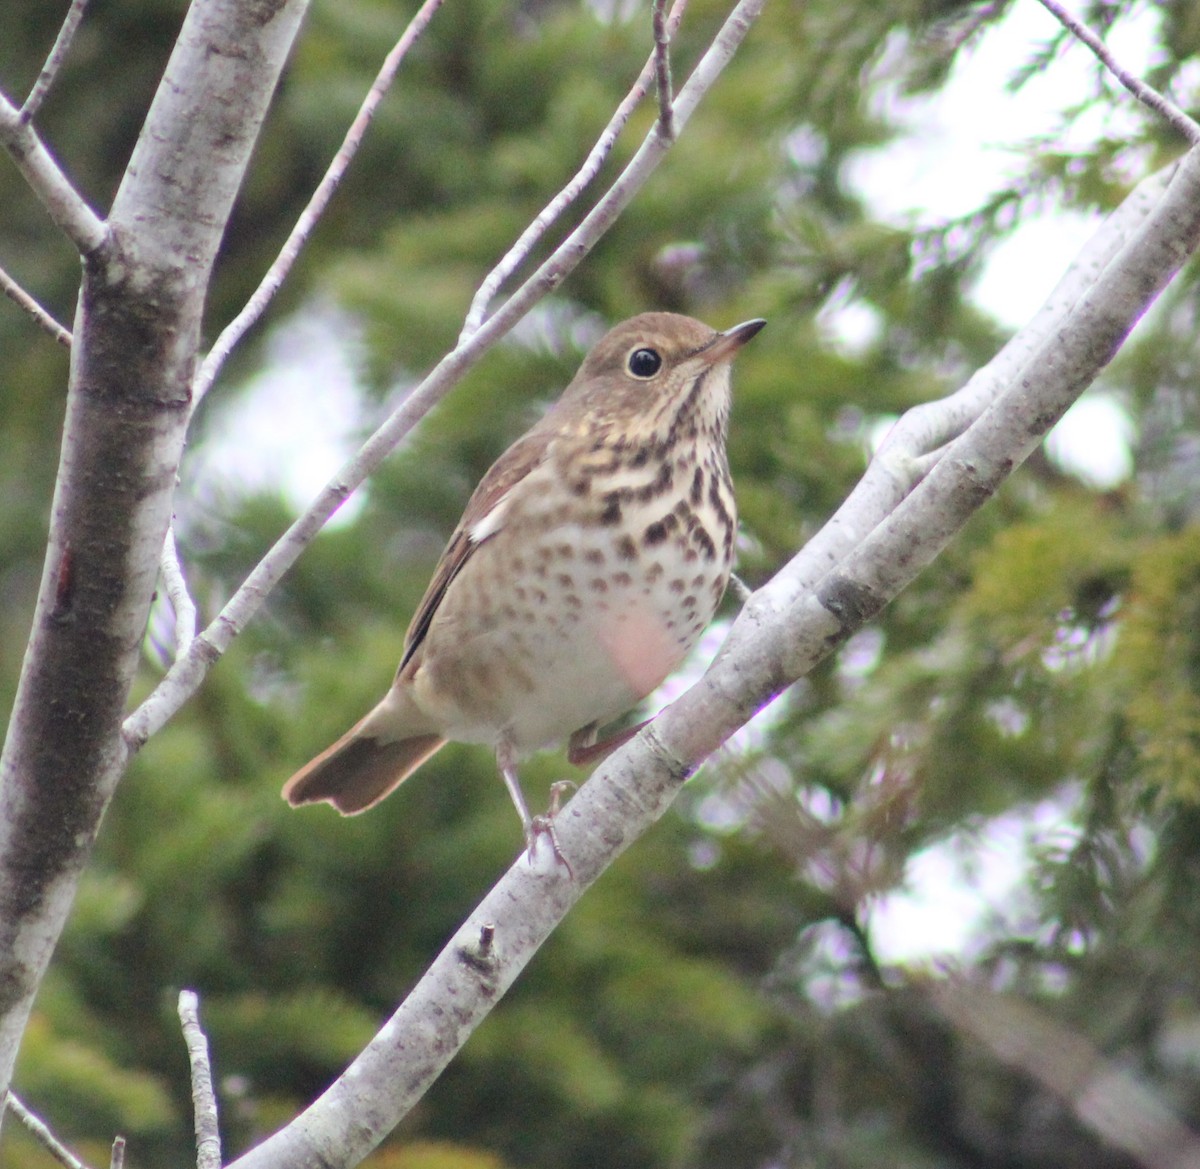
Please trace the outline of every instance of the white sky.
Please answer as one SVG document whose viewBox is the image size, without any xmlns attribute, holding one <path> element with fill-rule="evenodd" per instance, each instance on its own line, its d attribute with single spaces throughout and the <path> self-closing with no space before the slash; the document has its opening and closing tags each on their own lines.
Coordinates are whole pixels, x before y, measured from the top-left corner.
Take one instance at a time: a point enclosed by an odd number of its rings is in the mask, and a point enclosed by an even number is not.
<svg viewBox="0 0 1200 1169">
<path fill-rule="evenodd" d="M 1013 95 L 1006 88 L 1009 78 L 1058 27 L 1035 0 L 1018 0 L 1007 18 L 961 61 L 947 86 L 929 98 L 901 98 L 895 90 L 884 96 L 889 116 L 912 128 L 909 135 L 856 161 L 848 177 L 880 215 L 900 224 L 931 224 L 969 211 L 1023 166 L 1022 144 L 1060 123 L 1064 145 L 1077 146 L 1102 132 L 1119 135 L 1133 116 L 1124 110 L 1063 124 L 1060 111 L 1090 91 L 1094 60 L 1082 46 L 1072 44 L 1046 72 Z M 351 452 L 362 401 L 355 383 L 351 323 L 335 310 L 325 308 L 292 318 L 273 331 L 269 364 L 248 393 L 215 424 L 225 439 L 206 448 L 207 470 L 258 488 L 282 485 L 285 495 L 298 508 L 306 504 Z M 931 847 L 912 859 L 905 888 L 873 905 L 868 920 L 881 960 L 908 962 L 969 949 L 986 922 L 1007 909 L 1036 842 L 1070 831 L 1064 808 L 1052 801 L 998 818 L 990 828 Z M 995 252 L 973 296 L 978 304 L 1014 328 L 1031 316 L 1097 224 L 1078 214 L 1047 214 L 1027 221 Z M 1131 474 L 1131 422 L 1113 398 L 1093 392 L 1074 407 L 1049 439 L 1050 455 L 1096 487 L 1111 487 Z M 1140 73 L 1149 62 L 1153 13 L 1121 24 L 1108 37 L 1109 46 L 1127 68 Z M 828 312 L 824 323 L 849 341 L 872 322 L 853 307 Z"/>
<path fill-rule="evenodd" d="M 353 320 L 332 306 L 313 306 L 276 325 L 268 335 L 266 365 L 231 408 L 219 411 L 212 421 L 211 441 L 203 446 L 203 464 L 192 473 L 238 484 L 252 491 L 280 490 L 297 512 L 306 507 L 355 450 L 354 441 L 360 426 L 363 399 L 353 364 L 357 333 Z M 333 520 L 346 522 L 361 506 L 361 491 L 344 504 Z"/>
</svg>

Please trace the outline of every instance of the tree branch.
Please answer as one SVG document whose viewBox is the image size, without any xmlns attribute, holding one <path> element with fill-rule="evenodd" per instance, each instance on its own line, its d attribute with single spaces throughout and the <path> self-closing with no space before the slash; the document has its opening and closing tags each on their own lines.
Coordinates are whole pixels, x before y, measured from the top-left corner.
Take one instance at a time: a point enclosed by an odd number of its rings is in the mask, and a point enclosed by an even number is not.
<svg viewBox="0 0 1200 1169">
<path fill-rule="evenodd" d="M 197 610 L 188 589 L 178 551 L 173 522 L 168 527 L 164 543 L 160 565 L 160 571 L 173 611 L 174 641 L 174 652 L 176 659 L 185 653 L 196 635 L 197 623 Z"/>
<path fill-rule="evenodd" d="M 29 123 L 34 119 L 50 89 L 68 53 L 72 41 L 86 9 L 87 0 L 71 0 L 71 4 L 45 63 L 19 112 L 20 119 L 25 123 Z"/>
<path fill-rule="evenodd" d="M 221 1149 L 216 1098 L 212 1079 L 208 1040 L 201 1027 L 199 1019 L 199 999 L 194 991 L 185 990 L 180 992 L 178 1003 L 178 1013 L 189 1058 L 197 1154 L 197 1169 L 221 1169 Z"/>
<path fill-rule="evenodd" d="M 334 195 L 358 149 L 379 105 L 389 89 L 405 56 L 425 30 L 444 0 L 425 0 L 385 60 L 330 165 L 278 255 L 244 308 L 222 332 L 201 365 L 194 382 L 193 410 L 207 392 L 232 350 L 259 319 L 281 286 Z"/>
<path fill-rule="evenodd" d="M 669 49 L 671 33 L 664 18 L 665 0 L 654 0 L 652 11 L 652 25 L 654 41 L 653 59 L 655 79 L 659 108 L 659 119 L 663 132 L 669 137 L 673 137 L 675 132 L 673 121 L 673 93 Z"/>
<path fill-rule="evenodd" d="M 9 275 L 4 269 L 0 267 L 0 290 L 32 318 L 36 324 L 61 345 L 69 349 L 71 345 L 71 333 L 63 326 Z"/>
<path fill-rule="evenodd" d="M 621 102 L 582 165 L 572 178 L 535 218 L 512 247 L 482 282 L 471 303 L 459 339 L 460 346 L 482 326 L 490 303 L 502 285 L 526 259 L 548 229 L 575 200 L 598 173 L 633 111 L 644 97 L 654 76 L 656 55 L 652 53 L 630 91 Z M 668 34 L 673 33 L 679 24 L 686 8 L 687 0 L 675 0 L 666 25 Z"/>
<path fill-rule="evenodd" d="M 87 1165 L 60 1142 L 46 1123 L 24 1104 L 11 1090 L 7 1095 L 5 1103 L 8 1111 L 12 1112 L 19 1122 L 50 1155 L 67 1169 L 88 1169 Z"/>
<path fill-rule="evenodd" d="M 1122 1150 L 1144 1169 L 1200 1169 L 1200 1139 L 1168 1106 L 1139 1075 L 1107 1059 L 1089 1040 L 1028 1003 L 978 987 L 958 977 L 931 984 L 927 990 L 932 1003 L 956 1030 L 983 1043 L 1000 1060 L 1062 1099 L 1082 1125 L 1111 1146 Z"/>
<path fill-rule="evenodd" d="M 1157 208 L 1179 164 L 1173 164 L 1144 180 L 1104 222 L 1083 247 L 1029 323 L 1013 336 L 990 362 L 977 371 L 960 390 L 940 400 L 922 404 L 906 412 L 887 435 L 863 477 L 840 508 L 788 564 L 758 592 L 756 603 L 770 610 L 786 608 L 804 594 L 863 539 L 863 534 L 874 530 L 928 473 L 931 459 L 936 463 L 947 454 L 949 441 L 959 436 L 990 407 L 1040 348 L 1067 327 L 1076 307 L 1106 268 Z"/>
<path fill-rule="evenodd" d="M 194 641 L 185 656 L 174 663 L 156 689 L 127 719 L 123 728 L 129 749 L 136 750 L 161 728 L 198 688 L 211 668 L 259 609 L 273 588 L 341 504 L 387 456 L 425 414 L 545 295 L 558 286 L 600 239 L 648 179 L 672 145 L 656 122 L 631 161 L 584 220 L 510 299 L 474 333 L 445 356 L 324 489 L 262 559 L 213 622 Z M 676 127 L 680 131 L 744 38 L 766 0 L 740 0 L 675 102 Z"/>
<path fill-rule="evenodd" d="M 716 749 L 758 709 L 831 653 L 905 587 L 931 561 L 1032 450 L 1112 357 L 1130 330 L 1200 242 L 1200 151 L 1193 150 L 1181 163 L 1158 201 L 1142 216 L 1147 192 L 1135 191 L 1121 246 L 1097 272 L 1082 297 L 1049 310 L 1059 322 L 1033 345 L 1016 346 L 1020 358 L 1006 372 L 1004 388 L 948 448 L 937 466 L 879 523 L 844 506 L 835 536 L 818 535 L 818 553 L 810 553 L 811 543 L 745 605 L 711 669 L 697 685 L 661 714 L 654 724 L 676 758 L 692 763 Z M 1081 271 L 1110 251 L 1119 233 L 1106 224 L 1099 234 L 1100 244 Z"/>
<path fill-rule="evenodd" d="M 7 150 L 31 188 L 47 209 L 53 221 L 70 239 L 82 256 L 90 256 L 105 242 L 107 234 L 105 225 L 78 194 L 30 124 L 23 119 L 19 111 L 0 93 L 0 144 Z"/>
<path fill-rule="evenodd" d="M 68 221 L 86 255 L 74 340 L 62 450 L 41 587 L 0 768 L 0 1091 L 6 1090 L 29 1010 L 62 928 L 106 805 L 128 760 L 120 729 L 154 592 L 188 415 L 189 396 L 206 289 L 221 236 L 269 101 L 304 9 L 304 0 L 255 5 L 236 0 L 208 0 L 191 6 L 104 228 L 77 201 L 57 169 L 32 169 L 39 191 L 63 202 L 58 216 Z M 29 127 L 13 128 L 13 110 L 5 103 L 0 112 L 6 142 L 28 143 Z"/>
<path fill-rule="evenodd" d="M 1056 0 L 1038 0 L 1076 39 L 1084 44 L 1135 98 L 1169 123 L 1191 146 L 1200 142 L 1200 126 L 1164 95 L 1121 66 L 1100 37 L 1070 13 Z"/>
</svg>

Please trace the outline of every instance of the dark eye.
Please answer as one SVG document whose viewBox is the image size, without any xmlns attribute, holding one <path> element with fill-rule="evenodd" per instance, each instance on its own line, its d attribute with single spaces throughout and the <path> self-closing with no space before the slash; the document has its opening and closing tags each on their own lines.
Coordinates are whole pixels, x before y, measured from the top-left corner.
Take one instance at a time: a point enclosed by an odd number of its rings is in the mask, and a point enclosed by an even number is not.
<svg viewBox="0 0 1200 1169">
<path fill-rule="evenodd" d="M 638 348 L 630 354 L 627 364 L 630 373 L 635 377 L 641 379 L 650 379 L 660 370 L 662 363 L 662 358 L 657 350 L 650 348 Z"/>
</svg>

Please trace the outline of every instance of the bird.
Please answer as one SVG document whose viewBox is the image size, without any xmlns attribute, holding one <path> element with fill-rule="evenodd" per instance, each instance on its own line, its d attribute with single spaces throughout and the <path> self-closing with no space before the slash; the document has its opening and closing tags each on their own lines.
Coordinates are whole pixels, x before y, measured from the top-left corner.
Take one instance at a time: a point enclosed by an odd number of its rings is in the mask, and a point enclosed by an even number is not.
<svg viewBox="0 0 1200 1169">
<path fill-rule="evenodd" d="M 733 359 L 767 322 L 755 318 L 721 332 L 682 314 L 649 311 L 617 324 L 597 342 L 555 404 L 490 467 L 471 496 L 408 628 L 398 669 L 385 697 L 344 735 L 289 778 L 281 793 L 291 806 L 325 802 L 349 816 L 377 805 L 448 741 L 489 745 L 519 816 L 531 860 L 540 834 L 549 831 L 556 856 L 562 859 L 550 816 L 531 817 L 519 780 L 517 764 L 528 755 L 566 739 L 571 764 L 593 764 L 634 735 L 644 723 L 599 739 L 601 729 L 636 706 L 680 666 L 718 609 L 733 567 L 737 518 L 726 451 Z M 556 810 L 560 786 L 555 785 L 550 814 Z"/>
</svg>

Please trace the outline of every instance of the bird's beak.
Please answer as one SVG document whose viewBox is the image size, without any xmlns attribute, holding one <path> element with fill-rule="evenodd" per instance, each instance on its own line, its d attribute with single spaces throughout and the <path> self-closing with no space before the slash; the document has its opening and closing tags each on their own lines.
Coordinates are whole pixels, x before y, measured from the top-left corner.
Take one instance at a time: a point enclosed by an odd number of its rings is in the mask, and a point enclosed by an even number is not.
<svg viewBox="0 0 1200 1169">
<path fill-rule="evenodd" d="M 759 318 L 744 322 L 720 333 L 706 346 L 701 350 L 699 355 L 705 364 L 710 366 L 729 360 L 767 324 L 766 320 Z"/>
</svg>

